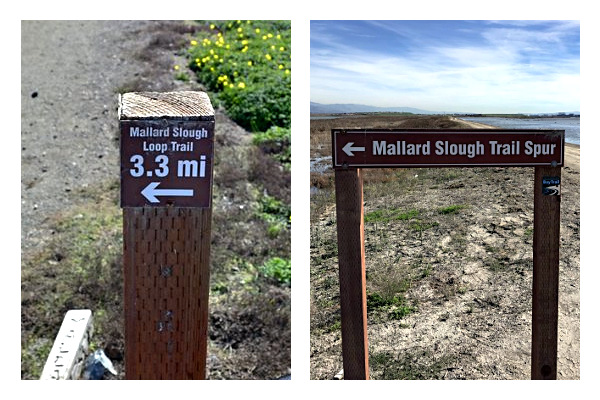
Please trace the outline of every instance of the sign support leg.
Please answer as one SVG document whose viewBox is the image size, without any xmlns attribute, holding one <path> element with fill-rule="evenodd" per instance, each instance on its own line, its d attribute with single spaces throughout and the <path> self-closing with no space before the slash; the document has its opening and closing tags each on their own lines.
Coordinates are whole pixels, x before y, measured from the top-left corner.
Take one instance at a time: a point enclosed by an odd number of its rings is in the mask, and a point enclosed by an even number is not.
<svg viewBox="0 0 600 400">
<path fill-rule="evenodd" d="M 124 218 L 124 298 L 126 352 L 125 357 L 126 379 L 204 379 L 207 353 L 209 274 L 210 235 L 211 229 L 211 208 L 147 207 L 123 208 Z"/>
<path fill-rule="evenodd" d="M 535 170 L 534 197 L 533 279 L 532 318 L 532 343 L 531 378 L 535 380 L 540 379 L 554 380 L 557 375 L 558 302 L 559 266 L 560 214 L 560 195 L 544 195 L 542 191 L 542 181 L 544 177 L 560 177 L 561 167 L 555 167 L 537 166 Z"/>
<path fill-rule="evenodd" d="M 339 268 L 341 313 L 342 323 L 342 344 L 344 375 L 344 380 L 369 380 L 368 355 L 365 260 L 364 239 L 363 177 L 362 169 L 335 170 L 335 178 Z"/>
</svg>

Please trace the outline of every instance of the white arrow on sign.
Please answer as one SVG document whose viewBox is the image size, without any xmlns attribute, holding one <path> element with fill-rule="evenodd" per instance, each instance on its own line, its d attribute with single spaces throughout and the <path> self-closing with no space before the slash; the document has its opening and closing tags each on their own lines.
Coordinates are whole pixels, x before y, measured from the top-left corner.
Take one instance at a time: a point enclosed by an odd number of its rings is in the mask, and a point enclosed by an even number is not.
<svg viewBox="0 0 600 400">
<path fill-rule="evenodd" d="M 352 147 L 354 143 L 355 142 L 348 142 L 343 148 L 342 150 L 349 156 L 354 156 L 353 151 L 365 151 L 365 147 Z"/>
<path fill-rule="evenodd" d="M 146 199 L 152 203 L 158 203 L 159 201 L 156 196 L 181 196 L 188 197 L 194 195 L 194 189 L 156 189 L 161 182 L 151 182 L 140 192 Z"/>
</svg>

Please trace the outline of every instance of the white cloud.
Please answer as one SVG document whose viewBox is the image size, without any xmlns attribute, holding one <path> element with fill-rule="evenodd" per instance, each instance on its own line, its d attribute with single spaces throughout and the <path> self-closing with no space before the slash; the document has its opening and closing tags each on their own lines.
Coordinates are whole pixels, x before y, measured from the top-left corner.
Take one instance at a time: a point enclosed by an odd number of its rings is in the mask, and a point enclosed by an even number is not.
<svg viewBox="0 0 600 400">
<path fill-rule="evenodd" d="M 449 111 L 479 111 L 484 108 L 489 112 L 527 112 L 571 110 L 579 110 L 579 59 L 546 59 L 539 54 L 527 51 L 537 43 L 561 43 L 561 32 L 528 31 L 521 28 L 491 28 L 482 33 L 492 46 L 473 45 L 455 46 L 444 46 L 442 41 L 431 43 L 420 52 L 392 54 L 381 54 L 371 51 L 358 52 L 349 45 L 341 45 L 330 38 L 325 38 L 329 51 L 315 51 L 311 53 L 311 101 L 327 103 L 358 103 L 382 106 L 406 106 Z"/>
</svg>

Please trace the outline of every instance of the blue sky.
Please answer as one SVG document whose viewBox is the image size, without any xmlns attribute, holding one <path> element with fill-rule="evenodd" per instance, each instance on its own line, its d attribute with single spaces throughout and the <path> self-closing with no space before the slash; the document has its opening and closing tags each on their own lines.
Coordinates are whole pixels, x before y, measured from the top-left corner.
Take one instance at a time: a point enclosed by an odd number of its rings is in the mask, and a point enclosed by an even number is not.
<svg viewBox="0 0 600 400">
<path fill-rule="evenodd" d="M 310 44 L 311 101 L 325 104 L 350 103 L 384 106 L 413 107 L 436 111 L 494 113 L 580 111 L 580 30 L 579 21 L 311 21 Z"/>
</svg>

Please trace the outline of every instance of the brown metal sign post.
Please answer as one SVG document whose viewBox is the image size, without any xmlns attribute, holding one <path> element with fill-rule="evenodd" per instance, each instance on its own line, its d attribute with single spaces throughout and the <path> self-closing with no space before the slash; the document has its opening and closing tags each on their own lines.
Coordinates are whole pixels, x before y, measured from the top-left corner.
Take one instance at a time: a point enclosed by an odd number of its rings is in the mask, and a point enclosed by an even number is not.
<svg viewBox="0 0 600 400">
<path fill-rule="evenodd" d="M 532 344 L 531 379 L 556 379 L 557 355 L 559 246 L 560 230 L 560 189 L 561 171 L 564 161 L 564 131 L 546 130 L 498 130 L 492 129 L 470 130 L 353 130 L 333 129 L 332 134 L 332 156 L 335 173 L 341 313 L 342 317 L 342 343 L 344 379 L 369 379 L 367 329 L 362 168 L 397 167 L 483 167 L 490 166 L 535 167 L 534 198 L 534 210 Z"/>
<path fill-rule="evenodd" d="M 121 135 L 121 204 L 123 208 L 124 264 L 125 366 L 127 379 L 204 379 L 207 348 L 210 239 L 214 128 L 214 110 L 207 95 L 202 92 L 178 92 L 164 93 L 145 92 L 123 94 L 119 99 L 119 115 Z"/>
</svg>

